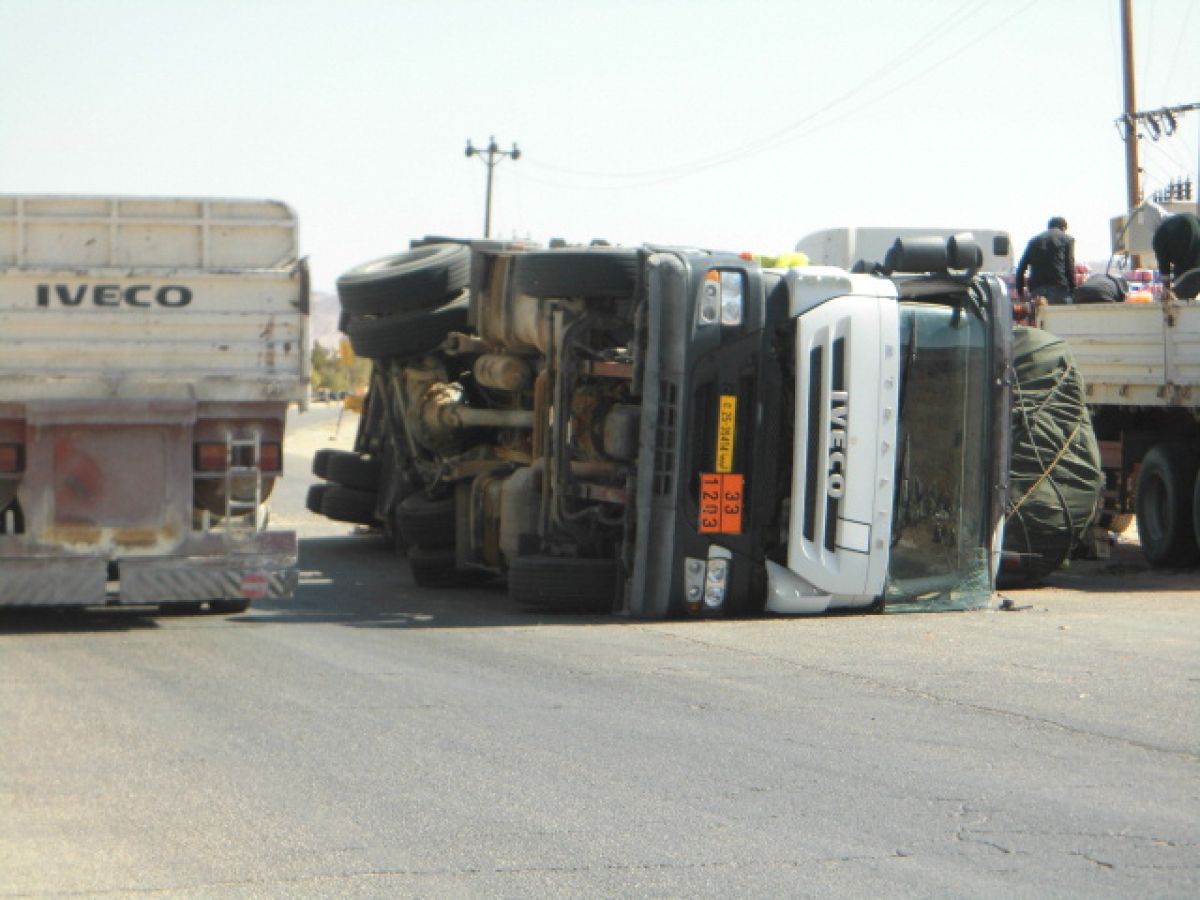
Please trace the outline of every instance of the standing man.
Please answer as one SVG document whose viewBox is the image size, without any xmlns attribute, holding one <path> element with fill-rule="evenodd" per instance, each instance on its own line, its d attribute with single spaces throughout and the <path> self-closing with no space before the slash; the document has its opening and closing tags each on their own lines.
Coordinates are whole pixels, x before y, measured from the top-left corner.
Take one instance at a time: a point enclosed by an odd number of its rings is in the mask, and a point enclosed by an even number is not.
<svg viewBox="0 0 1200 900">
<path fill-rule="evenodd" d="M 1016 277 L 1016 288 L 1019 296 L 1025 296 L 1026 279 L 1025 274 L 1029 270 L 1028 291 L 1031 296 L 1044 296 L 1050 304 L 1070 303 L 1074 284 L 1074 238 L 1067 234 L 1067 222 L 1062 216 L 1055 216 L 1049 220 L 1046 230 L 1030 239 L 1020 260 Z"/>
<path fill-rule="evenodd" d="M 1193 299 L 1200 288 L 1200 275 L 1194 275 L 1186 279 L 1179 278 L 1185 273 L 1200 268 L 1200 218 L 1193 214 L 1183 213 L 1169 216 L 1157 227 L 1152 238 L 1152 248 L 1156 257 L 1158 268 L 1163 277 L 1171 280 L 1171 285 L 1177 297 Z"/>
</svg>

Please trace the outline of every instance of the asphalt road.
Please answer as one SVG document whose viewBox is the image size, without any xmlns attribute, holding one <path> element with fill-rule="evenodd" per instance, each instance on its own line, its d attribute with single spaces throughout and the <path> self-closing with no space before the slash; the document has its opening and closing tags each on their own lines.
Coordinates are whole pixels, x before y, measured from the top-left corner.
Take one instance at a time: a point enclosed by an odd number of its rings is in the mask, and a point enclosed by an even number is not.
<svg viewBox="0 0 1200 900">
<path fill-rule="evenodd" d="M 382 540 L 310 516 L 295 504 L 307 485 L 305 454 L 333 434 L 329 412 L 303 416 L 274 520 L 302 530 L 302 587 L 295 600 L 228 617 L 162 617 L 135 610 L 0 615 L 0 896 L 736 896 L 1200 896 L 1200 574 L 1148 572 L 1124 545 L 1109 562 L 1075 564 L 1047 587 L 1008 595 L 1020 611 L 697 623 L 634 623 L 606 617 L 548 616 L 513 607 L 502 590 L 424 592 Z"/>
</svg>

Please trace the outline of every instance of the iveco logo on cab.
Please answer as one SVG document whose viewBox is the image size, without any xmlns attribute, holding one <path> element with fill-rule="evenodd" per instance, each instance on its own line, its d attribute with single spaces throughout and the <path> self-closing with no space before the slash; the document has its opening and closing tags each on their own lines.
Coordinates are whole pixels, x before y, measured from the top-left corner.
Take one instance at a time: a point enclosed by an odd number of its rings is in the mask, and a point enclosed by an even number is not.
<svg viewBox="0 0 1200 900">
<path fill-rule="evenodd" d="M 848 391 L 832 391 L 827 467 L 827 493 L 830 498 L 840 499 L 845 493 L 846 432 L 848 409 Z"/>
<path fill-rule="evenodd" d="M 193 296 L 191 288 L 181 285 L 163 285 L 156 288 L 152 285 L 142 284 L 123 286 L 116 284 L 75 285 L 57 284 L 38 284 L 37 289 L 37 306 L 42 307 L 52 306 L 52 296 L 62 306 L 79 307 L 90 297 L 90 305 L 102 307 L 117 307 L 123 305 L 146 308 L 156 305 L 161 307 L 176 308 L 189 305 Z"/>
</svg>

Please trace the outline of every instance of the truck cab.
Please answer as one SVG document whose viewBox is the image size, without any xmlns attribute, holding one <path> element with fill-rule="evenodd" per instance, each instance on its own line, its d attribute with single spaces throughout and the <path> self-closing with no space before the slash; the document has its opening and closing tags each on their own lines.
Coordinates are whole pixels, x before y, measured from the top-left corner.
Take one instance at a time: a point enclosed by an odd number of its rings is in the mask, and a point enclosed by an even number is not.
<svg viewBox="0 0 1200 900">
<path fill-rule="evenodd" d="M 639 472 L 650 472 L 655 460 L 674 459 L 670 497 L 639 496 L 638 561 L 627 599 L 634 614 L 810 613 L 881 605 L 976 605 L 989 594 L 1005 484 L 1007 420 L 1005 291 L 995 278 L 938 275 L 879 278 L 820 266 L 766 271 L 734 258 L 691 257 L 659 262 L 649 290 L 660 294 L 650 328 L 662 341 L 649 356 Z M 683 399 L 671 413 L 679 424 L 672 435 L 658 429 L 664 395 Z M 719 315 L 706 311 L 713 285 L 720 285 Z M 673 334 L 666 321 L 691 325 L 687 333 Z M 654 486 L 668 481 L 656 471 Z"/>
</svg>

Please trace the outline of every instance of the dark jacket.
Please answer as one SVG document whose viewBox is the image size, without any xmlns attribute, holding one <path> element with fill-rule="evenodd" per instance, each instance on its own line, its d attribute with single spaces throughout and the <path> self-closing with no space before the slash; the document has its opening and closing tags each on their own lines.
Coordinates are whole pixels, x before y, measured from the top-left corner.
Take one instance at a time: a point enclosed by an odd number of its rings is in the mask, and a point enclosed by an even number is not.
<svg viewBox="0 0 1200 900">
<path fill-rule="evenodd" d="M 1073 299 L 1076 304 L 1103 302 L 1121 302 L 1126 299 L 1128 291 L 1126 284 L 1123 279 L 1109 274 L 1097 274 L 1091 276 L 1075 288 Z"/>
<path fill-rule="evenodd" d="M 1050 228 L 1030 239 L 1020 260 L 1016 278 L 1016 288 L 1019 293 L 1025 289 L 1025 272 L 1029 271 L 1029 288 L 1031 292 L 1043 287 L 1058 287 L 1070 293 L 1074 287 L 1074 238 L 1059 228 Z"/>
<path fill-rule="evenodd" d="M 1188 270 L 1200 267 L 1200 217 L 1185 213 L 1168 216 L 1156 229 L 1152 239 L 1152 248 L 1155 254 L 1159 270 L 1165 276 L 1177 278 Z"/>
</svg>

